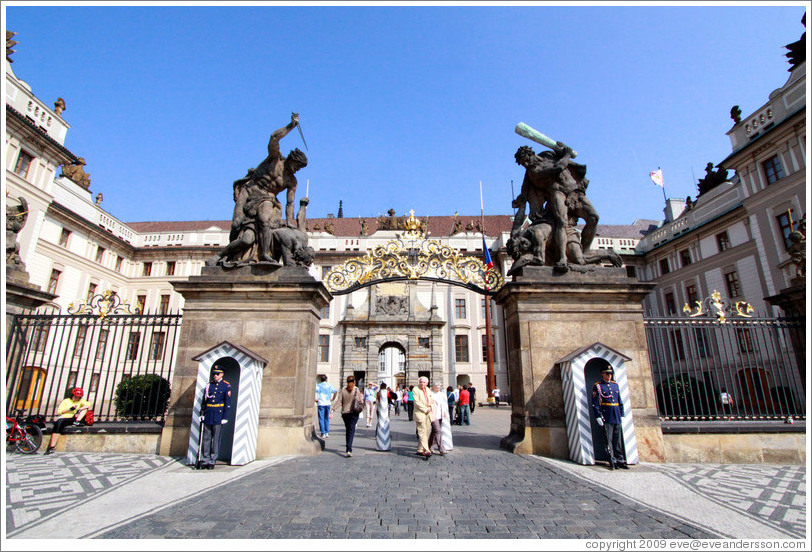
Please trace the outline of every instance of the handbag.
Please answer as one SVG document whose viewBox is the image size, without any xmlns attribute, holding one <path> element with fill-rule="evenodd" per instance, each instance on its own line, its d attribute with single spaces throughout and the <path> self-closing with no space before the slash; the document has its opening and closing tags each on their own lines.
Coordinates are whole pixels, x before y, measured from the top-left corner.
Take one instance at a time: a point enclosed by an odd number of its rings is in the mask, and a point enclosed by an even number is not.
<svg viewBox="0 0 812 552">
<path fill-rule="evenodd" d="M 353 401 L 350 410 L 353 413 L 360 413 L 364 411 L 364 403 L 363 399 L 358 396 L 357 387 L 353 395 Z"/>
</svg>

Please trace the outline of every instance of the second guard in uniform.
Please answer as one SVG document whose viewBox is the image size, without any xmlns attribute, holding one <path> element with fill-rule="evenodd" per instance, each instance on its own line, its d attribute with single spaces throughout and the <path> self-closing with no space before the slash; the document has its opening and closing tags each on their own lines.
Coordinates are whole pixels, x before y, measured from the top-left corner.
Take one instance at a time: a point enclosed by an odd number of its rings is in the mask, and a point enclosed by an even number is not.
<svg viewBox="0 0 812 552">
<path fill-rule="evenodd" d="M 203 424 L 201 451 L 201 469 L 214 469 L 219 453 L 220 440 L 222 425 L 227 424 L 227 418 L 231 405 L 231 385 L 223 379 L 223 371 L 215 365 L 213 371 L 213 381 L 208 384 L 204 390 L 201 417 Z"/>
<path fill-rule="evenodd" d="M 605 443 L 610 463 L 610 469 L 620 468 L 628 469 L 621 441 L 622 421 L 624 410 L 618 385 L 613 379 L 613 370 L 610 366 L 602 370 L 602 380 L 594 384 L 592 392 L 592 405 L 598 424 L 604 429 Z"/>
</svg>

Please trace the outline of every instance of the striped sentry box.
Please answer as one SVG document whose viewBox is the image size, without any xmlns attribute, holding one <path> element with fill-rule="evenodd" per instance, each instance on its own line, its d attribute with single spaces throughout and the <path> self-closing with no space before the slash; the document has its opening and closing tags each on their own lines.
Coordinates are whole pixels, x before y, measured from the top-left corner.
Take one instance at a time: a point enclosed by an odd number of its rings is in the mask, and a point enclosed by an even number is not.
<svg viewBox="0 0 812 552">
<path fill-rule="evenodd" d="M 256 451 L 258 427 L 259 405 L 261 389 L 262 371 L 268 361 L 246 349 L 228 342 L 224 342 L 193 358 L 199 363 L 189 443 L 187 451 L 187 464 L 194 465 L 197 459 L 201 428 L 199 420 L 204 389 L 208 383 L 211 369 L 215 362 L 226 357 L 232 358 L 240 365 L 240 373 L 237 385 L 237 404 L 231 404 L 235 409 L 234 438 L 230 465 L 244 465 L 256 459 Z"/>
<path fill-rule="evenodd" d="M 570 458 L 575 462 L 585 465 L 593 465 L 595 461 L 590 417 L 591 397 L 586 388 L 584 368 L 589 361 L 595 358 L 602 358 L 614 368 L 614 379 L 618 384 L 624 408 L 622 429 L 627 463 L 636 464 L 639 460 L 627 377 L 625 367 L 630 358 L 600 343 L 596 343 L 590 346 L 580 349 L 558 361 L 561 370 Z"/>
</svg>

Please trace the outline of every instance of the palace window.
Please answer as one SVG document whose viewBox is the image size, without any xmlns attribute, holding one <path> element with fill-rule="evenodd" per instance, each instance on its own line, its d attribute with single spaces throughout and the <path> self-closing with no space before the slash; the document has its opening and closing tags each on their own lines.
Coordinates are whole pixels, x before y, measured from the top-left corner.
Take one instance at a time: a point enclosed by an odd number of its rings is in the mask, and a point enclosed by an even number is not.
<svg viewBox="0 0 812 552">
<path fill-rule="evenodd" d="M 33 345 L 33 349 L 39 352 L 44 351 L 48 338 L 50 326 L 45 323 L 35 326 L 32 338 Z"/>
<path fill-rule="evenodd" d="M 77 357 L 81 357 L 85 342 L 88 327 L 84 325 L 77 327 L 77 334 L 74 346 L 73 355 Z"/>
<path fill-rule="evenodd" d="M 168 261 L 167 264 L 167 275 L 170 276 L 174 275 L 175 273 L 176 266 L 176 262 L 174 261 Z"/>
<path fill-rule="evenodd" d="M 100 330 L 98 343 L 97 344 L 95 356 L 96 359 L 103 359 L 108 339 L 109 330 L 104 329 Z"/>
<path fill-rule="evenodd" d="M 355 347 L 361 349 L 366 349 L 367 347 L 367 338 L 365 337 L 355 337 Z"/>
<path fill-rule="evenodd" d="M 483 362 L 487 362 L 487 355 L 488 351 L 487 334 L 483 334 L 481 335 L 482 343 L 482 360 Z"/>
<path fill-rule="evenodd" d="M 163 356 L 163 353 L 166 335 L 165 332 L 155 332 L 152 336 L 149 358 L 151 360 L 161 360 Z"/>
<path fill-rule="evenodd" d="M 762 163 L 767 181 L 768 186 L 784 177 L 783 171 L 779 157 L 776 155 Z"/>
<path fill-rule="evenodd" d="M 467 317 L 466 310 L 466 301 L 463 297 L 463 299 L 455 299 L 455 319 L 464 319 Z"/>
<path fill-rule="evenodd" d="M 21 150 L 16 161 L 14 171 L 15 173 L 23 178 L 27 178 L 29 169 L 33 161 L 34 157 L 22 150 Z"/>
<path fill-rule="evenodd" d="M 159 310 L 160 314 L 167 314 L 169 310 L 170 295 L 161 295 L 160 305 Z"/>
<path fill-rule="evenodd" d="M 455 356 L 456 362 L 466 363 L 470 362 L 469 355 L 469 350 L 468 335 L 456 335 L 455 338 Z"/>
<path fill-rule="evenodd" d="M 115 265 L 115 269 L 117 272 L 121 272 L 122 265 L 123 259 L 122 257 L 117 255 L 116 258 Z"/>
<path fill-rule="evenodd" d="M 318 354 L 318 362 L 329 362 L 329 340 L 330 336 L 322 334 L 323 335 L 319 335 Z"/>
<path fill-rule="evenodd" d="M 322 320 L 323 319 L 329 319 L 330 313 L 330 308 L 329 303 L 323 307 L 320 312 Z"/>
<path fill-rule="evenodd" d="M 685 267 L 691 264 L 692 262 L 690 251 L 688 249 L 684 249 L 679 253 L 682 266 Z"/>
<path fill-rule="evenodd" d="M 420 348 L 424 348 L 428 349 L 431 348 L 431 344 L 430 337 L 418 337 L 418 345 Z"/>
<path fill-rule="evenodd" d="M 87 295 L 86 297 L 86 301 L 89 302 L 95 296 L 97 287 L 97 284 L 93 283 L 90 283 L 88 287 Z"/>
<path fill-rule="evenodd" d="M 63 228 L 60 235 L 59 244 L 60 246 L 67 247 L 68 245 L 69 238 L 72 233 L 71 231 L 65 228 Z"/>
<path fill-rule="evenodd" d="M 125 356 L 126 360 L 136 360 L 137 358 L 141 335 L 140 332 L 131 332 L 128 338 L 128 342 Z"/>
<path fill-rule="evenodd" d="M 145 312 L 146 295 L 138 295 L 136 298 L 136 308 L 140 314 L 144 314 Z"/>
<path fill-rule="evenodd" d="M 737 273 L 736 271 L 731 271 L 724 274 L 728 295 L 730 299 L 741 297 L 742 293 Z"/>
<path fill-rule="evenodd" d="M 681 361 L 685 359 L 685 354 L 682 330 L 670 330 L 669 334 L 670 334 L 671 343 L 674 354 L 674 358 Z"/>
<path fill-rule="evenodd" d="M 698 300 L 698 294 L 696 285 L 687 285 L 686 288 L 686 295 L 687 301 L 690 307 L 694 308 L 695 304 Z"/>
<path fill-rule="evenodd" d="M 103 261 L 103 257 L 106 250 L 106 249 L 102 247 L 98 247 L 97 250 L 95 260 L 96 262 L 100 263 Z"/>
<path fill-rule="evenodd" d="M 152 267 L 152 262 L 144 262 L 143 267 L 143 271 L 142 275 L 145 276 L 149 276 L 151 275 Z"/>
<path fill-rule="evenodd" d="M 91 376 L 88 392 L 96 392 L 98 389 L 100 378 L 100 374 L 98 373 L 93 373 Z"/>
<path fill-rule="evenodd" d="M 794 228 L 797 221 L 796 214 L 795 212 L 790 213 L 789 211 L 785 211 L 776 217 L 781 235 L 783 239 L 785 248 L 788 249 L 791 245 L 789 238 L 790 233 Z M 791 219 L 793 223 L 789 223 Z"/>
<path fill-rule="evenodd" d="M 664 295 L 665 304 L 666 308 L 666 314 L 671 315 L 676 314 L 677 310 L 676 309 L 675 295 L 671 292 L 666 292 Z"/>
<path fill-rule="evenodd" d="M 739 352 L 746 353 L 755 352 L 755 345 L 753 341 L 751 332 L 745 328 L 736 328 L 736 335 Z"/>
<path fill-rule="evenodd" d="M 694 336 L 696 340 L 698 352 L 700 357 L 706 358 L 711 356 L 710 349 L 710 343 L 708 330 L 705 328 L 694 328 Z"/>
<path fill-rule="evenodd" d="M 58 282 L 61 275 L 61 271 L 53 269 L 50 276 L 49 282 L 47 288 L 48 293 L 55 294 L 57 293 Z"/>
<path fill-rule="evenodd" d="M 670 268 L 669 263 L 667 258 L 664 258 L 659 261 L 660 270 L 662 275 L 664 275 L 670 272 Z"/>
<path fill-rule="evenodd" d="M 730 240 L 727 231 L 724 231 L 716 235 L 718 247 L 720 253 L 730 248 L 731 246 Z"/>
</svg>

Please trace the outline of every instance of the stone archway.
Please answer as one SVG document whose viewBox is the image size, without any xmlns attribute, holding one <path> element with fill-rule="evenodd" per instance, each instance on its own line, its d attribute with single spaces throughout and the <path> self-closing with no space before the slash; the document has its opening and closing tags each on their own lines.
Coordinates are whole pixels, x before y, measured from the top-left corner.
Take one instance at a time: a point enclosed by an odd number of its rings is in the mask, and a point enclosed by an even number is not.
<svg viewBox="0 0 812 552">
<path fill-rule="evenodd" d="M 386 383 L 388 387 L 392 387 L 397 382 L 396 378 L 397 374 L 406 372 L 406 361 L 407 363 L 406 351 L 400 343 L 389 341 L 383 344 L 379 349 L 378 356 L 378 367 L 377 384 L 382 382 Z"/>
</svg>

